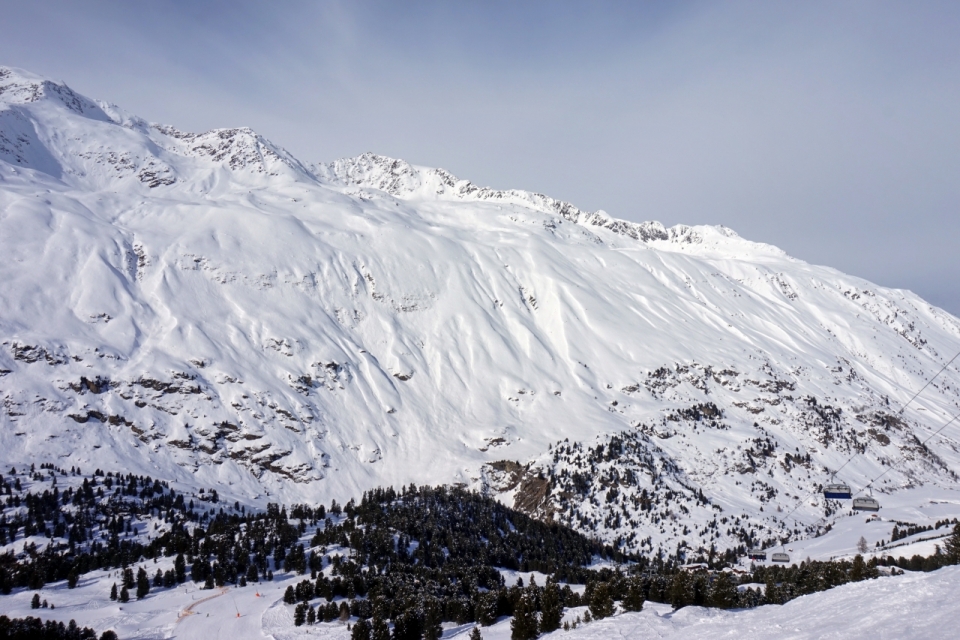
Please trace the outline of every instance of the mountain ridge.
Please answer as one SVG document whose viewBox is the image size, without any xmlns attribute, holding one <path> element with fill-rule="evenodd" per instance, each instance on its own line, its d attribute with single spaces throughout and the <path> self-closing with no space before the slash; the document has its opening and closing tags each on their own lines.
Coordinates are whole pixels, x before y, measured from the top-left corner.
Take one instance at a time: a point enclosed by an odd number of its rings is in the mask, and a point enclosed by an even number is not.
<svg viewBox="0 0 960 640">
<path fill-rule="evenodd" d="M 200 133 L 184 132 L 171 125 L 147 122 L 110 103 L 94 101 L 75 93 L 64 83 L 58 83 L 15 68 L 0 66 L 0 95 L 6 103 L 25 105 L 52 96 L 69 109 L 88 118 L 108 122 L 145 133 L 155 131 L 175 141 L 186 143 L 186 149 L 170 146 L 169 151 L 207 156 L 217 162 L 225 160 L 231 169 L 253 167 L 256 173 L 272 173 L 267 164 L 281 162 L 295 172 L 341 186 L 361 186 L 377 189 L 398 197 L 421 196 L 433 189 L 433 195 L 475 200 L 491 200 L 509 204 L 514 203 L 533 208 L 544 213 L 556 213 L 571 222 L 603 227 L 621 235 L 645 242 L 656 240 L 691 243 L 701 243 L 705 232 L 728 238 L 740 238 L 735 232 L 725 227 L 704 225 L 692 227 L 680 224 L 668 228 L 656 221 L 636 223 L 611 217 L 603 211 L 587 212 L 570 203 L 538 193 L 514 189 L 498 190 L 460 179 L 444 169 L 416 166 L 401 160 L 368 152 L 353 157 L 307 167 L 286 151 L 247 127 L 219 128 Z M 151 188 L 172 184 L 170 179 L 149 171 L 142 171 L 138 177 Z M 758 243 L 751 243 L 784 254 L 780 249 Z M 14 155 L 13 160 L 20 164 L 25 160 Z M 0 153 L 11 149 L 0 146 Z"/>
<path fill-rule="evenodd" d="M 404 199 L 431 199 L 491 201 L 506 205 L 517 204 L 548 214 L 555 214 L 570 222 L 589 227 L 601 227 L 620 235 L 643 242 L 662 241 L 674 243 L 702 244 L 707 236 L 715 245 L 718 239 L 726 238 L 740 240 L 750 247 L 763 249 L 779 256 L 787 256 L 783 251 L 770 245 L 743 240 L 734 230 L 721 226 L 705 225 L 691 226 L 680 224 L 668 228 L 658 221 L 649 221 L 637 223 L 611 217 L 604 211 L 587 212 L 570 203 L 538 193 L 514 189 L 500 190 L 476 185 L 468 180 L 460 179 L 444 169 L 417 166 L 398 159 L 367 152 L 355 157 L 341 159 L 330 163 L 314 165 L 313 172 L 321 180 L 343 187 L 359 186 L 376 189 Z"/>
</svg>

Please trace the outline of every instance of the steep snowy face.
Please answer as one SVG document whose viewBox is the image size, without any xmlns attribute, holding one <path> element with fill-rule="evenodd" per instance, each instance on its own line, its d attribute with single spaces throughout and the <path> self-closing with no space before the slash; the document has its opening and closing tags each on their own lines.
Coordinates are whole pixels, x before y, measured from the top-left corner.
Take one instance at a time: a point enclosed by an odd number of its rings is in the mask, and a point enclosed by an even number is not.
<svg viewBox="0 0 960 640">
<path fill-rule="evenodd" d="M 851 457 L 842 477 L 859 488 L 884 471 L 878 493 L 931 484 L 955 487 L 957 428 L 924 442 L 960 404 L 960 374 L 950 366 L 902 416 L 898 410 L 960 347 L 960 321 L 914 296 L 792 259 L 775 248 L 742 239 L 727 228 L 628 223 L 537 194 L 481 188 L 444 172 L 370 154 L 309 168 L 247 128 L 191 134 L 150 123 L 23 72 L 0 67 L 0 464 L 40 456 L 222 486 L 241 500 L 279 494 L 286 500 L 339 500 L 376 485 L 459 482 L 502 494 L 505 501 L 638 549 L 674 548 L 678 540 L 722 548 L 770 535 L 799 535 L 838 507 L 808 493 Z M 798 502 L 800 522 L 777 519 Z"/>
</svg>

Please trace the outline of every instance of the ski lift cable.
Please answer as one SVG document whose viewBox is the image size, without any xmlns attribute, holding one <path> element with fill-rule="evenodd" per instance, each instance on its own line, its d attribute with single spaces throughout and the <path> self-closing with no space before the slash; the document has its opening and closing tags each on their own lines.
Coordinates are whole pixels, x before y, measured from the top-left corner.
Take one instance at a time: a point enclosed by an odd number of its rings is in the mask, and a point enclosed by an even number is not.
<svg viewBox="0 0 960 640">
<path fill-rule="evenodd" d="M 960 356 L 960 352 L 959 352 L 952 358 L 933 376 L 905 403 L 897 413 L 897 415 L 903 415 L 906 409 L 942 372 Z M 854 454 L 848 459 L 838 468 L 832 472 L 831 477 L 833 477 L 838 473 L 854 459 L 858 456 L 863 454 L 858 452 Z"/>
<path fill-rule="evenodd" d="M 937 373 L 928 380 L 901 408 L 896 415 L 902 415 L 908 406 L 938 377 L 960 356 L 959 350 L 950 360 L 939 369 Z M 798 502 L 793 509 L 781 518 L 784 520 L 791 517 L 809 497 L 815 495 L 819 491 L 811 491 Z M 831 479 L 851 462 L 856 457 L 864 454 L 857 452 L 850 457 L 838 468 L 831 473 Z M 922 445 L 960 417 L 960 413 L 944 425 L 937 431 L 920 443 Z M 890 467 L 881 474 L 872 480 L 864 488 L 870 485 L 895 467 Z M 793 519 L 799 524 L 806 526 L 812 526 L 795 517 Z M 817 527 L 824 520 L 826 516 L 822 516 L 817 522 Z"/>
<path fill-rule="evenodd" d="M 902 407 L 898 412 L 898 414 L 902 415 L 906 408 L 948 367 L 952 363 L 960 356 L 960 351 L 955 356 L 948 361 L 934 376 L 930 378 L 922 388 L 911 397 L 909 401 L 905 404 Z"/>
<path fill-rule="evenodd" d="M 924 440 L 920 442 L 921 446 L 925 445 L 928 441 L 937 435 L 948 426 L 960 418 L 960 414 L 957 414 Z M 853 496 L 872 486 L 874 482 L 875 482 L 892 470 L 896 468 L 897 465 L 891 465 L 879 475 L 866 484 L 863 488 L 855 492 Z"/>
<path fill-rule="evenodd" d="M 894 464 L 889 467 L 876 477 L 872 479 L 859 490 L 852 492 L 851 498 L 861 493 L 865 490 L 872 487 L 875 482 L 891 471 L 897 468 L 898 465 Z M 919 443 L 922 446 L 945 429 L 946 427 L 960 419 L 960 414 L 956 414 L 936 431 Z M 794 516 L 794 521 L 805 526 L 813 526 Z M 799 507 L 799 503 L 793 510 L 786 515 L 783 519 L 789 518 Z M 805 496 L 803 500 L 805 500 L 818 492 L 814 491 Z M 819 525 L 826 517 L 821 517 L 816 524 Z"/>
</svg>

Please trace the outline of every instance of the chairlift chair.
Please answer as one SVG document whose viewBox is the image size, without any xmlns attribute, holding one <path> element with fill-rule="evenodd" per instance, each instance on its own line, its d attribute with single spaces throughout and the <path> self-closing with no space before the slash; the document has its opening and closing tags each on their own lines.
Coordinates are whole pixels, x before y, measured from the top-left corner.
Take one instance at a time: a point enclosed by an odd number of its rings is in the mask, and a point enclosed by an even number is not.
<svg viewBox="0 0 960 640">
<path fill-rule="evenodd" d="M 880 510 L 880 504 L 874 497 L 859 497 L 853 499 L 852 509 L 856 511 L 869 511 L 876 512 Z"/>
<path fill-rule="evenodd" d="M 832 483 L 824 486 L 823 492 L 826 499 L 837 499 L 844 500 L 851 499 L 852 495 L 851 489 L 848 485 L 840 483 Z"/>
<path fill-rule="evenodd" d="M 790 563 L 790 557 L 787 553 L 781 552 L 774 552 L 771 556 L 771 561 L 777 563 Z"/>
<path fill-rule="evenodd" d="M 759 549 L 750 549 L 747 554 L 748 558 L 752 560 L 767 560 L 767 554 L 765 550 Z"/>
</svg>

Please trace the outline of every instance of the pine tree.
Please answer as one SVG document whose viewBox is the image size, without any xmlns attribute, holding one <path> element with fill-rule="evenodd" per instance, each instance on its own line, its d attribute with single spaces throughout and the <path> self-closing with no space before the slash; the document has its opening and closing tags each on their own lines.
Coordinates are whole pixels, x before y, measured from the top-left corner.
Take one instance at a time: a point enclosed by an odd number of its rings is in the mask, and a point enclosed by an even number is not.
<svg viewBox="0 0 960 640">
<path fill-rule="evenodd" d="M 410 610 L 406 610 L 394 617 L 394 627 L 393 640 L 420 640 L 422 634 L 421 621 L 416 611 Z"/>
<path fill-rule="evenodd" d="M 174 564 L 174 570 L 177 582 L 182 583 L 186 581 L 186 562 L 182 553 L 179 553 L 176 557 Z"/>
<path fill-rule="evenodd" d="M 427 598 L 423 603 L 423 640 L 439 640 L 442 634 L 442 629 L 441 625 L 442 619 L 442 613 L 439 602 L 433 598 Z"/>
<path fill-rule="evenodd" d="M 468 640 L 482 640 L 482 636 L 479 627 L 475 625 L 468 636 Z"/>
<path fill-rule="evenodd" d="M 723 609 L 733 608 L 736 604 L 737 600 L 737 591 L 729 573 L 725 571 L 720 571 L 711 585 L 708 598 L 710 606 Z"/>
<path fill-rule="evenodd" d="M 692 581 L 689 574 L 685 571 L 680 570 L 676 573 L 673 578 L 669 587 L 669 593 L 670 603 L 675 610 L 681 608 L 690 604 L 692 600 Z"/>
<path fill-rule="evenodd" d="M 376 616 L 373 618 L 372 629 L 372 636 L 371 640 L 390 640 L 390 632 L 388 623 L 382 617 Z"/>
<path fill-rule="evenodd" d="M 563 608 L 560 601 L 560 593 L 556 583 L 552 581 L 548 581 L 541 598 L 541 611 L 540 630 L 543 634 L 559 629 L 563 614 Z"/>
<path fill-rule="evenodd" d="M 339 614 L 339 609 L 336 603 L 330 602 L 324 607 L 324 621 L 331 622 L 337 619 Z"/>
<path fill-rule="evenodd" d="M 295 626 L 303 626 L 306 620 L 307 612 L 306 610 L 310 607 L 305 603 L 298 603 L 295 608 L 294 615 L 294 622 Z"/>
<path fill-rule="evenodd" d="M 601 619 L 613 615 L 614 609 L 614 603 L 607 583 L 601 581 L 594 589 L 590 599 L 589 606 L 591 612 L 594 618 Z"/>
<path fill-rule="evenodd" d="M 118 599 L 118 592 L 117 585 L 115 582 L 112 586 L 110 593 L 110 600 L 115 601 Z"/>
<path fill-rule="evenodd" d="M 650 583 L 650 587 L 648 596 L 651 601 L 656 602 L 669 602 L 668 592 L 669 594 L 669 584 L 663 576 L 655 576 Z"/>
<path fill-rule="evenodd" d="M 476 611 L 477 621 L 483 626 L 489 626 L 495 623 L 498 616 L 497 594 L 491 591 L 480 595 L 477 602 Z"/>
<path fill-rule="evenodd" d="M 11 577 L 8 572 L 4 567 L 0 567 L 0 594 L 4 595 L 8 595 L 12 592 L 13 586 Z"/>
<path fill-rule="evenodd" d="M 140 567 L 138 571 L 136 583 L 136 596 L 138 600 L 143 598 L 150 592 L 150 582 L 147 574 L 144 568 Z"/>
<path fill-rule="evenodd" d="M 170 588 L 176 585 L 176 577 L 174 571 L 171 569 L 166 570 L 168 571 L 162 573 L 162 581 L 161 586 L 166 588 Z"/>
<path fill-rule="evenodd" d="M 40 597 L 38 593 L 35 593 L 31 601 L 31 609 L 37 609 L 41 608 Z"/>
<path fill-rule="evenodd" d="M 316 623 L 316 613 L 313 607 L 311 605 L 307 612 L 306 621 L 307 625 L 312 625 Z"/>
<path fill-rule="evenodd" d="M 129 590 L 125 584 L 121 589 L 119 597 L 119 601 L 125 603 L 129 602 L 129 596 L 130 598 Z"/>
<path fill-rule="evenodd" d="M 535 638 L 539 635 L 539 629 L 534 598 L 532 594 L 524 589 L 514 609 L 514 615 L 511 624 L 511 640 L 531 640 Z"/>
<path fill-rule="evenodd" d="M 950 564 L 960 564 L 960 522 L 954 526 L 952 534 L 944 543 L 945 560 Z"/>
<path fill-rule="evenodd" d="M 708 601 L 709 593 L 709 584 L 707 578 L 701 575 L 695 577 L 692 581 L 692 604 L 696 606 L 706 606 Z"/>
<path fill-rule="evenodd" d="M 207 563 L 199 558 L 194 560 L 191 566 L 191 579 L 196 583 L 202 582 L 206 577 L 209 572 L 209 567 Z"/>
<path fill-rule="evenodd" d="M 783 595 L 781 589 L 774 581 L 772 572 L 768 572 L 764 590 L 763 600 L 763 604 L 783 604 Z"/>
<path fill-rule="evenodd" d="M 30 573 L 27 585 L 29 589 L 39 589 L 43 587 L 45 583 L 45 577 L 44 572 L 34 565 L 34 569 Z"/>
<path fill-rule="evenodd" d="M 862 581 L 865 576 L 865 564 L 862 555 L 857 554 L 853 561 L 850 576 L 851 581 Z"/>
<path fill-rule="evenodd" d="M 360 620 L 353 626 L 351 634 L 351 640 L 371 640 L 371 624 L 366 620 Z"/>
<path fill-rule="evenodd" d="M 622 601 L 623 608 L 627 611 L 641 611 L 645 601 L 642 584 L 640 578 L 634 577 L 629 580 L 625 596 Z"/>
<path fill-rule="evenodd" d="M 286 588 L 283 598 L 284 603 L 289 604 L 293 604 L 296 602 L 296 598 L 294 589 L 295 588 L 291 585 Z"/>
<path fill-rule="evenodd" d="M 387 600 L 384 596 L 380 595 L 373 598 L 371 604 L 371 608 L 372 618 L 380 618 L 385 619 L 389 617 L 390 610 Z"/>
</svg>

